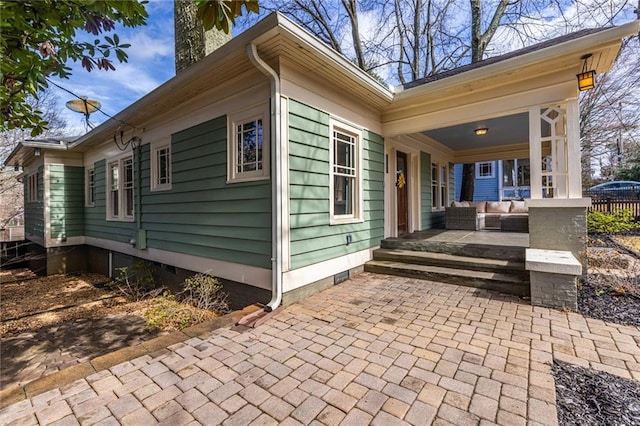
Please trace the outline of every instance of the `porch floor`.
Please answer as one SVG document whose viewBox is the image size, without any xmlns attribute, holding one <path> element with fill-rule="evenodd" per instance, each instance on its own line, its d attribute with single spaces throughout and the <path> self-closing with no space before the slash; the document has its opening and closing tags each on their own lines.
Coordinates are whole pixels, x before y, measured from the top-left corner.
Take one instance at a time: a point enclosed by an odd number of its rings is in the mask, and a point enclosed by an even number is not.
<svg viewBox="0 0 640 426">
<path fill-rule="evenodd" d="M 422 240 L 426 242 L 439 243 L 467 244 L 474 245 L 486 245 L 505 246 L 529 248 L 529 233 L 503 232 L 496 230 L 488 230 L 474 231 L 460 230 L 428 229 L 430 230 L 418 231 L 395 238 L 389 238 L 386 240 L 407 241 L 411 241 Z"/>
</svg>

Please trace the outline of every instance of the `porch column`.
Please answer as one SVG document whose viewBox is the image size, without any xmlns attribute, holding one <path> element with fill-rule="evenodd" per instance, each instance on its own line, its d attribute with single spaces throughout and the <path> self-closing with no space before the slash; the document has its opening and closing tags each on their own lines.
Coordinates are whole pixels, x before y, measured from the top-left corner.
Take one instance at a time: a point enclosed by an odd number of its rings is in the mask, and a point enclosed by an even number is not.
<svg viewBox="0 0 640 426">
<path fill-rule="evenodd" d="M 579 103 L 577 98 L 569 100 L 566 105 L 567 145 L 568 143 L 567 152 L 569 161 L 568 166 L 568 183 L 569 187 L 568 198 L 582 198 L 581 162 L 580 136 L 579 117 Z"/>
<path fill-rule="evenodd" d="M 530 195 L 531 199 L 542 199 L 542 158 L 540 114 L 540 106 L 534 106 L 529 109 L 529 148 L 530 152 L 529 156 L 530 162 Z"/>
</svg>

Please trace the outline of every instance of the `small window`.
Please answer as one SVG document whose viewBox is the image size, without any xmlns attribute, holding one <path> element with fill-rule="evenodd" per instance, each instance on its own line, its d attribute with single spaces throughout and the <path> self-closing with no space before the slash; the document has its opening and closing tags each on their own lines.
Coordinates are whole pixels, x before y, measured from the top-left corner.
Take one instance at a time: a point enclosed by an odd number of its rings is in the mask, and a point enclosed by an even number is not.
<svg viewBox="0 0 640 426">
<path fill-rule="evenodd" d="M 86 179 L 86 206 L 95 206 L 95 168 L 91 168 L 87 170 Z"/>
<path fill-rule="evenodd" d="M 38 172 L 28 175 L 27 180 L 27 202 L 38 202 Z"/>
<path fill-rule="evenodd" d="M 476 163 L 476 178 L 480 179 L 493 178 L 494 176 L 494 162 L 482 162 L 480 163 Z"/>
<path fill-rule="evenodd" d="M 124 220 L 128 221 L 133 219 L 134 209 L 134 181 L 133 160 L 132 156 L 108 163 L 108 170 L 107 187 L 109 196 L 107 202 L 107 219 L 114 220 Z"/>
<path fill-rule="evenodd" d="M 171 152 L 170 145 L 165 145 L 153 149 L 152 160 L 152 185 L 151 189 L 154 191 L 167 190 L 171 190 Z"/>
<path fill-rule="evenodd" d="M 332 122 L 330 133 L 331 138 L 330 143 L 331 163 L 330 178 L 332 198 L 331 203 L 331 223 L 347 223 L 361 220 L 361 202 L 362 198 L 360 180 L 361 176 L 360 165 L 360 130 L 337 122 Z"/>
<path fill-rule="evenodd" d="M 230 120 L 228 181 L 231 182 L 256 180 L 269 178 L 269 117 L 266 106 L 260 106 L 231 116 Z"/>
</svg>

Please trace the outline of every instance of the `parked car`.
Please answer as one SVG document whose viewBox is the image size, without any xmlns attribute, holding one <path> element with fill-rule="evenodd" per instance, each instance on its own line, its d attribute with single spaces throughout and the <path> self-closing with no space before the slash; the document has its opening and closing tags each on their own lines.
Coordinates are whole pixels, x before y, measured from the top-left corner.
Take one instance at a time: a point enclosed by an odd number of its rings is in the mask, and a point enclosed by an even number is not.
<svg viewBox="0 0 640 426">
<path fill-rule="evenodd" d="M 601 199 L 630 199 L 635 200 L 640 198 L 640 182 L 634 181 L 614 181 L 600 184 L 592 187 L 586 190 L 586 194 L 592 198 Z"/>
</svg>

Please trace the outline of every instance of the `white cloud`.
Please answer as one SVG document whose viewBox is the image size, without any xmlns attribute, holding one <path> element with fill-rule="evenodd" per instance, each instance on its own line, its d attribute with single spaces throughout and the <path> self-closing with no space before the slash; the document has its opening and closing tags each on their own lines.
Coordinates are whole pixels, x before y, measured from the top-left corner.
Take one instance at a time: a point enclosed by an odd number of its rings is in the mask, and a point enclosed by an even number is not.
<svg viewBox="0 0 640 426">
<path fill-rule="evenodd" d="M 163 38 L 153 37 L 149 35 L 150 30 L 143 33 L 135 34 L 131 37 L 129 42 L 132 46 L 127 50 L 130 61 L 135 61 L 146 60 L 158 57 L 164 57 L 173 59 L 174 45 L 173 32 L 171 32 L 170 36 L 165 35 Z"/>
</svg>

